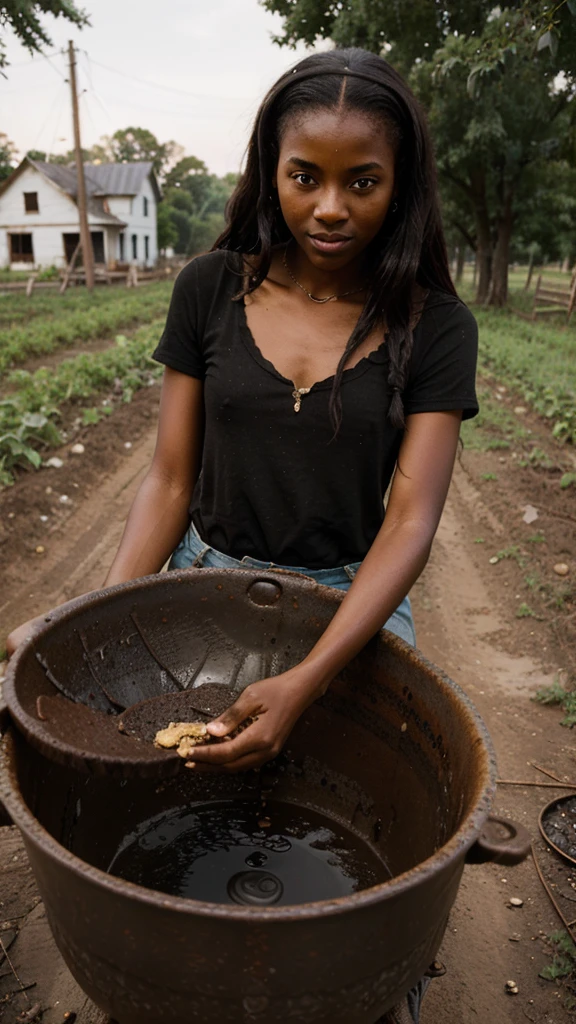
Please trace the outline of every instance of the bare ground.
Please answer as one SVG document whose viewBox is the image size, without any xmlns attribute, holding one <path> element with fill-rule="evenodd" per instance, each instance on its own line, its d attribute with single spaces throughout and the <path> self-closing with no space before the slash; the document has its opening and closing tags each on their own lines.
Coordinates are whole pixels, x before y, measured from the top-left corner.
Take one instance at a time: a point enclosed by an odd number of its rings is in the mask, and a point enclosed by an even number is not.
<svg viewBox="0 0 576 1024">
<path fill-rule="evenodd" d="M 513 465 L 513 452 L 465 452 L 455 476 L 430 563 L 412 594 L 420 648 L 468 691 L 488 724 L 497 752 L 501 778 L 549 782 L 531 766 L 533 761 L 565 779 L 576 780 L 573 733 L 559 726 L 560 712 L 529 700 L 537 688 L 549 684 L 557 673 L 569 672 L 574 663 L 572 582 L 576 568 L 576 540 L 569 497 L 554 486 L 554 470 Z M 64 467 L 26 476 L 0 496 L 0 618 L 2 634 L 26 618 L 101 584 L 121 533 L 123 520 L 152 456 L 157 389 L 151 387 L 86 434 L 84 456 L 62 452 Z M 563 1024 L 575 1018 L 566 1008 L 567 990 L 537 976 L 550 957 L 546 937 L 561 926 L 530 860 L 518 867 L 468 866 L 440 954 L 448 973 L 432 984 L 422 1012 L 422 1024 Z M 39 1003 L 45 1024 L 58 1024 L 75 1012 L 77 1024 L 104 1024 L 105 1019 L 77 988 L 54 946 L 17 831 L 6 827 L 0 831 L 0 935 L 11 962 L 0 953 L 0 1019 L 15 1024 L 21 1011 Z M 539 810 L 561 790 L 522 786 L 500 786 L 496 811 L 526 825 L 534 837 L 537 856 L 569 919 L 576 918 L 576 875 L 540 841 L 537 825 Z M 521 521 L 525 503 L 548 506 L 531 527 Z M 531 425 L 539 444 L 558 454 L 546 431 L 536 421 Z M 553 566 L 561 561 L 569 565 L 568 583 L 554 575 Z M 509 978 L 517 982 L 518 995 L 506 995 L 504 985 Z M 514 909 L 507 904 L 512 895 L 521 897 L 524 906 Z M 516 550 L 491 564 L 490 557 L 512 548 Z M 529 604 L 531 614 L 517 617 L 521 604 Z M 536 543 L 529 541 L 538 527 L 544 538 Z M 491 473 L 501 481 L 483 479 Z"/>
</svg>

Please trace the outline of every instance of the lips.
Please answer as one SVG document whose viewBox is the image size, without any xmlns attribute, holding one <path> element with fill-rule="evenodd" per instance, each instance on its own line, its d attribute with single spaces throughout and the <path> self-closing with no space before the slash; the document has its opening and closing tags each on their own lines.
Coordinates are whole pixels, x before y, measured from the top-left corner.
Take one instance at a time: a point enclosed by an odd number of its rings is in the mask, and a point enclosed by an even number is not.
<svg viewBox="0 0 576 1024">
<path fill-rule="evenodd" d="M 319 233 L 309 236 L 312 245 L 321 252 L 330 253 L 339 252 L 347 246 L 352 240 L 349 236 L 339 234 Z"/>
</svg>

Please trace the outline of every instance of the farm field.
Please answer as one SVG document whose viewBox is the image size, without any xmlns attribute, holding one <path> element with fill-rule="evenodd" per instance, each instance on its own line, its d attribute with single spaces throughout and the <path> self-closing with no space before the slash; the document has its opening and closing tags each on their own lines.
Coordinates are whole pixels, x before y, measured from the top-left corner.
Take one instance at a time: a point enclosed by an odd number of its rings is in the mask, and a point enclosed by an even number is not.
<svg viewBox="0 0 576 1024">
<path fill-rule="evenodd" d="M 38 469 L 42 463 L 42 455 L 73 437 L 78 430 L 112 413 L 115 403 L 130 401 L 135 390 L 151 382 L 162 370 L 149 358 L 163 325 L 173 284 L 167 281 L 132 289 L 100 289 L 91 294 L 79 289 L 63 295 L 46 293 L 26 299 L 23 295 L 0 295 L 0 368 L 4 393 L 0 401 L 0 487 L 11 484 L 18 469 L 26 466 Z M 43 361 L 49 356 L 48 366 L 30 366 L 30 360 Z M 130 336 L 115 333 L 133 328 Z M 75 349 L 74 357 L 68 357 L 69 348 Z M 101 400 L 95 405 L 95 395 Z"/>
<path fill-rule="evenodd" d="M 573 782 L 575 699 L 569 694 L 576 680 L 576 452 L 573 433 L 556 425 L 565 421 L 564 396 L 575 386 L 568 370 L 576 348 L 576 326 L 530 324 L 508 313 L 474 310 L 480 323 L 480 416 L 464 425 L 462 450 L 430 563 L 412 593 L 419 647 L 465 689 L 484 717 L 495 744 L 501 779 L 543 781 L 534 763 Z M 26 442 L 42 463 L 39 472 L 25 456 L 6 470 L 15 482 L 0 489 L 0 597 L 1 647 L 6 632 L 20 621 L 102 584 L 133 496 L 149 464 L 154 446 L 160 370 L 149 358 L 161 330 L 171 286 L 167 286 L 162 313 L 118 327 L 91 343 L 58 347 L 48 354 L 48 369 L 26 362 L 10 374 L 4 400 L 17 403 L 20 416 L 44 416 L 59 436 L 27 436 Z M 469 866 L 439 954 L 448 974 L 432 984 L 422 1011 L 421 1024 L 466 1024 L 492 1020 L 502 1024 L 570 1024 L 574 998 L 569 975 L 550 980 L 560 925 L 530 860 L 516 868 Z M 24 893 L 18 926 L 25 935 L 43 934 L 42 942 L 15 942 L 14 963 L 20 976 L 38 982 L 37 997 L 46 1007 L 45 1024 L 60 1024 L 62 1007 L 77 1013 L 77 1024 L 109 1024 L 78 991 L 60 959 L 35 903 L 16 835 L 0 859 L 6 868 L 4 885 Z M 539 838 L 537 822 L 540 810 L 557 792 L 553 789 L 500 786 L 496 812 L 524 824 L 534 837 L 536 857 L 570 921 L 574 918 L 573 875 Z M 544 375 L 560 406 L 537 408 L 537 385 Z M 503 990 L 507 979 L 515 979 L 520 993 L 512 998 Z M 509 907 L 511 895 L 524 901 L 519 910 Z M 81 455 L 70 450 L 79 440 L 85 448 Z M 54 454 L 62 464 L 45 466 Z M 13 999 L 14 1016 L 23 1007 Z"/>
</svg>

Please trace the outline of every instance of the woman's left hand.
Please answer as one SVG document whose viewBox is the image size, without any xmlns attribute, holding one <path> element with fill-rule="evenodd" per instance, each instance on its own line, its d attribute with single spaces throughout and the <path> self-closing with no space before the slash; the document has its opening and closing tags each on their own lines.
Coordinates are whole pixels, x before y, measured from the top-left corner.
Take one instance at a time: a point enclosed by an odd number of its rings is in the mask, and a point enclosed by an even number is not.
<svg viewBox="0 0 576 1024">
<path fill-rule="evenodd" d="M 249 717 L 258 718 L 236 737 L 221 743 L 200 745 L 196 749 L 193 756 L 193 764 L 203 768 L 207 767 L 229 772 L 241 772 L 258 767 L 277 756 L 301 714 L 313 701 L 317 695 L 298 675 L 295 669 L 277 676 L 265 679 L 249 685 L 227 711 L 208 725 L 208 730 L 214 737 L 225 738 Z"/>
</svg>

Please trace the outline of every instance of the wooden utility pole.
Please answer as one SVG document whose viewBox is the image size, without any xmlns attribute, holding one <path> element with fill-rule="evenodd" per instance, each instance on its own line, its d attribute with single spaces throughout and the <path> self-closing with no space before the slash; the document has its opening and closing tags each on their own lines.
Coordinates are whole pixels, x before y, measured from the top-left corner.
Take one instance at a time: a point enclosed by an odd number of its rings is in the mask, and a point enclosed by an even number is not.
<svg viewBox="0 0 576 1024">
<path fill-rule="evenodd" d="M 94 256 L 87 215 L 86 190 L 80 135 L 80 126 L 76 77 L 76 65 L 74 44 L 70 40 L 68 49 L 69 59 L 69 79 L 71 88 L 73 117 L 74 140 L 77 176 L 77 201 L 79 210 L 80 230 L 80 237 L 86 286 L 91 291 L 94 286 Z"/>
</svg>

